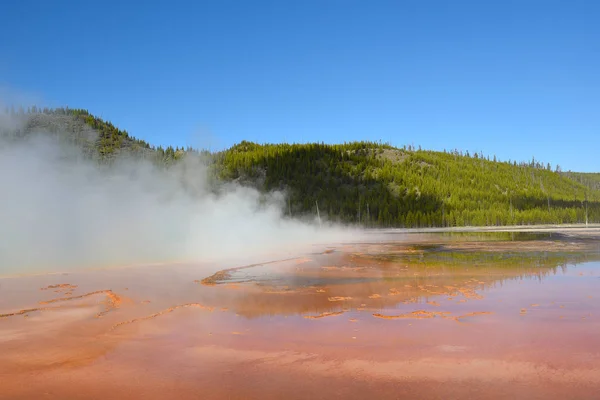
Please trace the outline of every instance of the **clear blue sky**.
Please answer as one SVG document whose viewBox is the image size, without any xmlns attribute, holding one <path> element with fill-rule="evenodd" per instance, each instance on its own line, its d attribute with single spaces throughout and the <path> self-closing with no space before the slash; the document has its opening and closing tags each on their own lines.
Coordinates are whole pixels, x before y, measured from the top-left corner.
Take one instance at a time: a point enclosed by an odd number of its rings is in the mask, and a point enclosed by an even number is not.
<svg viewBox="0 0 600 400">
<path fill-rule="evenodd" d="M 412 144 L 439 150 L 455 148 L 520 160 L 538 159 L 573 170 L 600 172 L 600 1 L 563 0 L 383 1 L 324 0 L 228 1 L 29 1 L 10 1 L 1 6 L 0 43 L 0 93 L 6 102 L 32 102 L 87 109 L 152 144 L 210 146 L 215 150 L 245 139 L 260 142 L 337 142 L 366 139 L 387 141 L 395 145 Z"/>
</svg>

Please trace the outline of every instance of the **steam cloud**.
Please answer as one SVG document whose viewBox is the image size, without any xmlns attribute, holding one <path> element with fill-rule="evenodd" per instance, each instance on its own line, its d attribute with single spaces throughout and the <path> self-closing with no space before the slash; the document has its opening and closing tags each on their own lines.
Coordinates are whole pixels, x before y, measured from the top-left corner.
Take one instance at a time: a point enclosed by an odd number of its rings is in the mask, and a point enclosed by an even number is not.
<svg viewBox="0 0 600 400">
<path fill-rule="evenodd" d="M 281 252 L 313 243 L 338 241 L 350 234 L 348 230 L 295 221 L 282 217 L 283 194 L 271 193 L 266 203 L 260 201 L 260 195 L 256 190 L 229 183 L 219 195 L 212 193 L 208 187 L 206 169 L 198 159 L 188 159 L 168 169 L 157 168 L 149 163 L 124 159 L 109 168 L 81 156 L 81 148 L 62 143 L 55 134 L 33 134 L 18 140 L 9 139 L 6 134 L 19 128 L 20 121 L 4 114 L 0 119 L 0 171 L 0 275 L 50 271 L 62 271 L 91 267 L 179 261 L 204 261 Z"/>
</svg>

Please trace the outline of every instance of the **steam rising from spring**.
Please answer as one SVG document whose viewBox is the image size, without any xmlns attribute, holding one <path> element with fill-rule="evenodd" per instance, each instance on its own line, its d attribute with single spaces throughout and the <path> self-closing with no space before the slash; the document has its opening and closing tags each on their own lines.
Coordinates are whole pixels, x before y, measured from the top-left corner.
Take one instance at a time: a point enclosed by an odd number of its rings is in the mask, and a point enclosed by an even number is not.
<svg viewBox="0 0 600 400">
<path fill-rule="evenodd" d="M 44 271 L 62 271 L 88 267 L 180 261 L 207 261 L 284 251 L 317 242 L 339 241 L 348 231 L 329 227 L 319 229 L 316 224 L 290 220 L 282 216 L 284 197 L 282 193 L 270 193 L 265 200 L 257 190 L 227 183 L 217 195 L 208 188 L 206 168 L 198 157 L 189 157 L 169 168 L 158 168 L 149 162 L 122 158 L 108 168 L 82 156 L 81 148 L 61 141 L 60 136 L 44 132 L 16 140 L 9 138 L 6 132 L 14 132 L 22 122 L 5 115 L 0 122 L 0 179 L 0 275 Z"/>
</svg>

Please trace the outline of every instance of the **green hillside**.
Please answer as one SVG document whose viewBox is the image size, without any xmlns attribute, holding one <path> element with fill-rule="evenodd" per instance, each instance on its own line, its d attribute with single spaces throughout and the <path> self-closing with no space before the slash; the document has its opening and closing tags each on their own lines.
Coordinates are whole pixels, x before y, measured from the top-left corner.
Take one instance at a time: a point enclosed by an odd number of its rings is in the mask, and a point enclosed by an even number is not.
<svg viewBox="0 0 600 400">
<path fill-rule="evenodd" d="M 537 163 L 521 164 L 489 161 L 480 155 L 471 156 L 439 152 L 398 149 L 387 145 L 365 142 L 336 145 L 314 144 L 295 144 L 260 145 L 248 142 L 243 142 L 218 155 L 216 163 L 222 178 L 261 182 L 264 190 L 287 189 L 291 197 L 288 213 L 315 213 L 316 205 L 331 218 L 349 222 L 358 222 L 367 226 L 403 226 L 410 227 L 482 225 L 501 225 L 547 223 L 569 223 L 586 222 L 586 207 L 589 221 L 600 221 L 600 193 L 566 176 L 543 167 Z"/>
<path fill-rule="evenodd" d="M 89 157 L 93 158 L 100 162 L 108 162 L 122 154 L 151 160 L 158 163 L 167 164 L 182 157 L 185 149 L 154 147 L 142 140 L 137 139 L 129 135 L 127 131 L 120 130 L 111 123 L 91 114 L 87 110 L 62 108 L 53 109 L 32 107 L 27 110 L 5 110 L 5 113 L 11 116 L 14 122 L 18 122 L 17 127 L 1 133 L 5 137 L 11 137 L 17 139 L 39 132 L 56 135 L 61 140 L 81 147 Z"/>
<path fill-rule="evenodd" d="M 288 196 L 285 213 L 291 217 L 314 216 L 318 205 L 321 216 L 332 220 L 372 227 L 419 227 L 442 226 L 584 223 L 600 221 L 600 174 L 561 173 L 534 161 L 521 164 L 492 161 L 479 154 L 474 155 L 399 148 L 380 143 L 358 142 L 334 145 L 320 144 L 258 144 L 244 141 L 222 152 L 206 154 L 213 177 L 257 187 L 261 190 L 285 190 Z M 198 152 L 188 149 L 153 147 L 83 110 L 57 109 L 34 109 L 12 113 L 23 119 L 25 128 L 13 134 L 16 138 L 38 130 L 58 134 L 62 139 L 80 145 L 94 159 L 106 163 L 122 154 L 143 158 L 162 166 L 172 165 L 185 156 L 198 156 Z"/>
<path fill-rule="evenodd" d="M 572 172 L 568 172 L 565 174 L 572 179 L 592 189 L 600 190 L 600 173 L 586 173 Z"/>
</svg>

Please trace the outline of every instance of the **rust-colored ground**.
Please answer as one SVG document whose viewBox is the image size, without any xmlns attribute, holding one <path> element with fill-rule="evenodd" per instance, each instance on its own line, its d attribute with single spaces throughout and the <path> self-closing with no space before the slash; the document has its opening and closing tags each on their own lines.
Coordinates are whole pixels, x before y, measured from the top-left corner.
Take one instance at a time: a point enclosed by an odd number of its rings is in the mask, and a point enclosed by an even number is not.
<svg viewBox="0 0 600 400">
<path fill-rule="evenodd" d="M 521 242 L 509 240 L 488 241 L 430 235 L 421 235 L 399 241 L 347 244 L 275 262 L 224 268 L 193 265 L 159 266 L 0 279 L 0 399 L 155 399 L 374 398 L 597 399 L 600 392 L 600 267 L 597 241 L 559 237 Z"/>
</svg>

